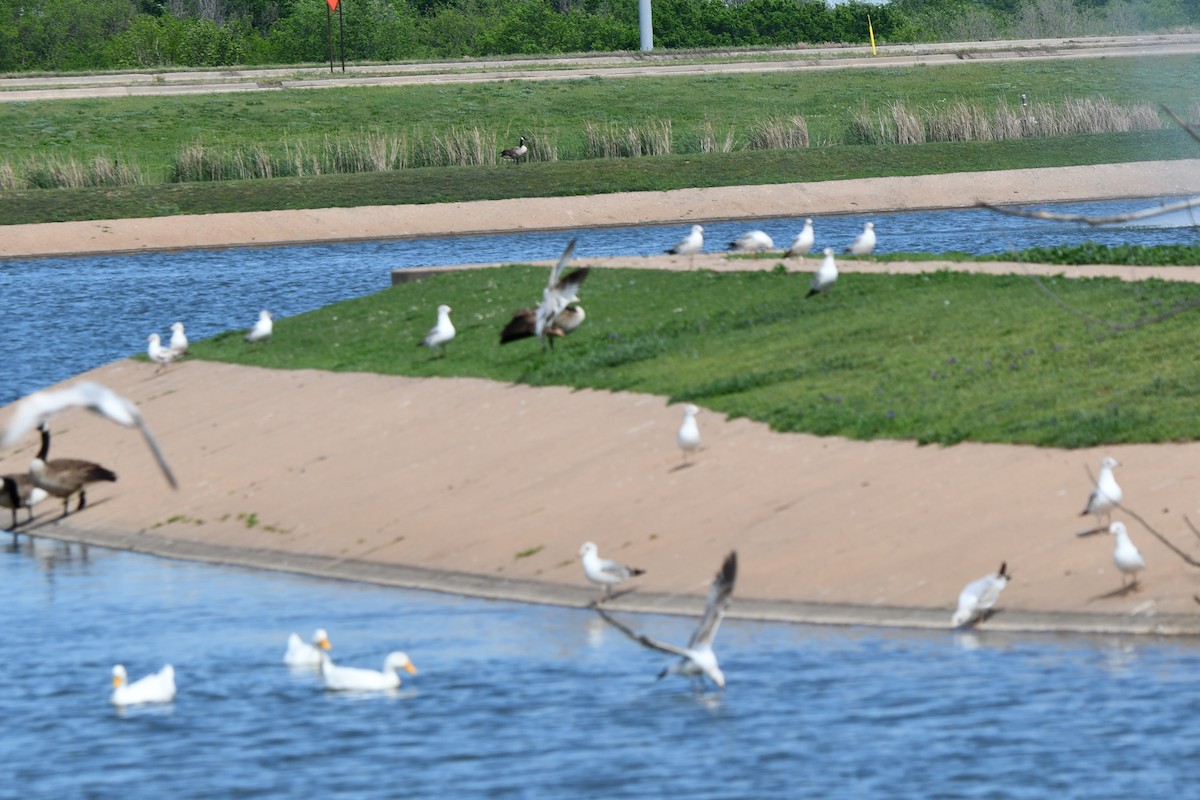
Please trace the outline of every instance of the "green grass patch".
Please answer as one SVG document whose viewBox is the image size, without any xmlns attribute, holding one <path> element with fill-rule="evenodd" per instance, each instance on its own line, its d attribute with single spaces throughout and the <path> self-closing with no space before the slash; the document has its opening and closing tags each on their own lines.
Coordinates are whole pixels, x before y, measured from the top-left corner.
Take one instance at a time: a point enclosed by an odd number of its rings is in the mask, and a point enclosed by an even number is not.
<svg viewBox="0 0 1200 800">
<path fill-rule="evenodd" d="M 646 392 L 769 423 L 775 430 L 949 444 L 967 440 L 1073 447 L 1200 438 L 1200 416 L 1195 414 L 1200 374 L 1192 362 L 1172 355 L 1194 348 L 1194 314 L 1184 313 L 1154 324 L 1118 330 L 1187 304 L 1200 304 L 1200 286 L 1160 281 L 1126 283 L 1113 279 L 1072 280 L 1015 276 L 974 276 L 946 271 L 914 276 L 868 275 L 845 270 L 832 294 L 805 300 L 810 275 L 774 269 L 749 273 L 676 273 L 605 268 L 594 270 L 582 294 L 589 318 L 581 329 L 544 354 L 533 340 L 499 346 L 497 335 L 513 311 L 539 299 L 546 269 L 514 266 L 442 275 L 279 321 L 270 345 L 248 348 L 234 331 L 192 345 L 200 358 L 277 368 L 306 368 L 420 376 L 472 376 L 507 382 Z M 458 335 L 443 359 L 418 346 L 443 302 L 451 304 Z M 1104 323 L 1092 322 L 1063 308 L 1060 302 Z"/>
</svg>

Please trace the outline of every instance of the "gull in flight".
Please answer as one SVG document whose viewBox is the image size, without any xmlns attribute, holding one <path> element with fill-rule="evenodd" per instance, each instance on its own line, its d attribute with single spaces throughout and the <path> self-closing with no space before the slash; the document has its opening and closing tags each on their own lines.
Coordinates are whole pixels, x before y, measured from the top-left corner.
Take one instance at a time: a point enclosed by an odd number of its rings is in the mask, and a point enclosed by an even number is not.
<svg viewBox="0 0 1200 800">
<path fill-rule="evenodd" d="M 577 239 L 572 239 L 557 263 L 551 270 L 543 296 L 542 303 L 537 307 L 523 309 L 514 313 L 511 320 L 501 332 L 500 344 L 504 344 L 524 338 L 539 337 L 545 349 L 547 341 L 553 346 L 554 337 L 561 337 L 576 330 L 586 318 L 584 310 L 576 301 L 578 291 L 591 270 L 587 267 L 575 270 L 563 277 L 562 271 L 572 255 Z"/>
<path fill-rule="evenodd" d="M 793 240 L 787 251 L 784 253 L 784 257 L 800 256 L 808 254 L 813 246 L 815 239 L 813 227 L 813 220 L 809 217 L 805 222 L 803 229 Z"/>
<path fill-rule="evenodd" d="M 826 292 L 831 289 L 838 277 L 838 269 L 835 261 L 833 248 L 827 246 L 824 250 L 824 259 L 821 265 L 813 277 L 809 292 L 806 297 Z"/>
<path fill-rule="evenodd" d="M 684 419 L 677 435 L 678 445 L 683 453 L 684 463 L 687 463 L 689 454 L 699 449 L 701 441 L 700 433 L 696 420 L 699 408 L 692 404 L 686 404 L 684 408 Z"/>
<path fill-rule="evenodd" d="M 669 674 L 682 674 L 694 682 L 707 677 L 720 688 L 725 688 L 725 677 L 719 666 L 712 644 L 723 617 L 731 601 L 737 570 L 737 552 L 731 552 L 726 558 L 711 585 L 707 598 L 706 608 L 700 623 L 685 648 L 659 641 L 635 632 L 606 613 L 600 605 L 595 607 L 601 617 L 635 641 L 649 648 L 680 657 L 680 660 L 665 669 L 658 676 L 659 680 Z"/>
<path fill-rule="evenodd" d="M 159 672 L 147 675 L 129 684 L 127 672 L 123 665 L 117 664 L 112 671 L 112 680 L 113 690 L 110 703 L 119 707 L 149 703 L 167 703 L 172 701 L 176 694 L 175 676 L 173 666 L 169 664 L 164 666 Z"/>
<path fill-rule="evenodd" d="M 418 346 L 425 346 L 433 350 L 442 347 L 441 354 L 445 355 L 445 345 L 455 338 L 456 330 L 449 316 L 452 309 L 449 305 L 442 304 L 437 307 L 437 322 Z"/>
<path fill-rule="evenodd" d="M 334 665 L 328 655 L 322 654 L 321 665 L 321 672 L 326 688 L 333 691 L 384 691 L 398 688 L 402 682 L 396 670 L 403 669 L 412 674 L 416 674 L 417 670 L 405 653 L 397 651 L 389 654 L 386 658 L 382 671 Z"/>
<path fill-rule="evenodd" d="M 160 337 L 158 333 L 151 333 L 148 337 L 148 343 L 147 354 L 150 360 L 158 365 L 156 372 L 166 368 L 171 363 L 182 355 L 182 351 L 176 351 L 170 348 L 162 346 Z"/>
<path fill-rule="evenodd" d="M 868 255 L 872 253 L 876 245 L 876 236 L 874 230 L 873 222 L 867 222 L 862 231 L 845 250 L 854 255 Z"/>
<path fill-rule="evenodd" d="M 169 349 L 178 356 L 189 355 L 189 342 L 184 330 L 184 326 L 182 322 L 176 322 L 171 325 L 172 333 L 169 342 Z"/>
<path fill-rule="evenodd" d="M 262 309 L 255 324 L 244 337 L 244 340 L 249 343 L 254 343 L 267 341 L 271 338 L 273 331 L 273 324 L 271 312 Z"/>
<path fill-rule="evenodd" d="M 627 566 L 612 560 L 599 558 L 597 546 L 591 542 L 585 542 L 580 549 L 580 554 L 585 577 L 593 583 L 604 587 L 604 595 L 600 598 L 600 602 L 613 597 L 612 588 L 628 578 L 644 574 L 644 570 Z"/>
<path fill-rule="evenodd" d="M 1101 522 L 1102 517 L 1110 521 L 1112 509 L 1120 504 L 1124 494 L 1113 476 L 1113 468 L 1120 465 L 1118 461 L 1111 457 L 1107 457 L 1102 460 L 1098 479 L 1095 487 L 1089 496 L 1086 504 L 1079 516 L 1085 516 L 1089 514 L 1096 516 L 1098 527 L 1095 532 L 1102 532 L 1107 529 Z"/>
<path fill-rule="evenodd" d="M 298 634 L 293 632 L 288 639 L 284 659 L 284 663 L 290 666 L 318 666 L 322 661 L 323 653 L 332 649 L 326 629 L 320 628 L 314 632 L 311 644 L 302 641 Z"/>
<path fill-rule="evenodd" d="M 702 249 L 704 241 L 703 234 L 703 227 L 697 224 L 692 226 L 691 231 L 688 235 L 671 248 L 666 251 L 668 254 L 689 256 L 689 268 L 694 268 L 694 255 Z"/>
<path fill-rule="evenodd" d="M 36 392 L 19 401 L 0 440 L 0 448 L 10 447 L 24 435 L 59 412 L 76 407 L 85 408 L 125 427 L 136 427 L 141 433 L 171 488 L 177 488 L 177 482 L 153 434 L 145 422 L 138 408 L 128 399 L 97 383 L 85 381 L 66 388 Z"/>
<path fill-rule="evenodd" d="M 739 252 L 749 252 L 760 253 L 774 248 L 774 243 L 771 237 L 762 230 L 752 230 L 742 235 L 737 239 L 729 244 L 729 249 Z"/>
<path fill-rule="evenodd" d="M 1002 563 L 997 573 L 985 576 L 968 584 L 962 591 L 958 600 L 958 607 L 952 618 L 952 627 L 968 627 L 981 622 L 989 616 L 1001 593 L 1011 578 L 1006 563 Z"/>
</svg>

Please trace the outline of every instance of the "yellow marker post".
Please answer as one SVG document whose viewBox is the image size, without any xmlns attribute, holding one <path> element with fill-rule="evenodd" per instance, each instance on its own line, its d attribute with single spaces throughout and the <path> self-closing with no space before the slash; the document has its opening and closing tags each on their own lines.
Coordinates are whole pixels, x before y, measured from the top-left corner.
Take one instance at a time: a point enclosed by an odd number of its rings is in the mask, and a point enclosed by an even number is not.
<svg viewBox="0 0 1200 800">
<path fill-rule="evenodd" d="M 876 55 L 876 51 L 875 42 L 873 34 L 873 28 L 871 22 L 870 16 L 868 14 L 868 23 L 870 40 L 872 51 L 872 55 Z"/>
</svg>

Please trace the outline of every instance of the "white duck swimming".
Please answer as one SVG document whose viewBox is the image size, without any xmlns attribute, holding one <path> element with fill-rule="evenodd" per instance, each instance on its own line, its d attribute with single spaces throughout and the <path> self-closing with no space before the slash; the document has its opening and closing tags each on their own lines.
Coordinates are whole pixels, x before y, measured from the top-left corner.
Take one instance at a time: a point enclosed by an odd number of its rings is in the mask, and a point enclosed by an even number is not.
<svg viewBox="0 0 1200 800">
<path fill-rule="evenodd" d="M 123 665 L 118 664 L 113 667 L 112 674 L 113 691 L 111 697 L 112 704 L 119 707 L 150 703 L 168 703 L 174 699 L 176 692 L 175 676 L 173 666 L 167 663 L 159 672 L 147 675 L 129 684 L 126 670 Z"/>
<path fill-rule="evenodd" d="M 397 651 L 389 654 L 385 660 L 382 671 L 335 665 L 327 655 L 322 658 L 321 672 L 326 688 L 335 691 L 384 691 L 398 688 L 402 682 L 396 670 L 403 669 L 412 674 L 416 674 L 417 670 L 405 653 Z"/>
<path fill-rule="evenodd" d="M 316 630 L 313 635 L 311 644 L 305 642 L 294 632 L 289 636 L 283 662 L 290 666 L 317 666 L 321 663 L 323 652 L 332 649 L 326 630 L 322 628 Z"/>
</svg>

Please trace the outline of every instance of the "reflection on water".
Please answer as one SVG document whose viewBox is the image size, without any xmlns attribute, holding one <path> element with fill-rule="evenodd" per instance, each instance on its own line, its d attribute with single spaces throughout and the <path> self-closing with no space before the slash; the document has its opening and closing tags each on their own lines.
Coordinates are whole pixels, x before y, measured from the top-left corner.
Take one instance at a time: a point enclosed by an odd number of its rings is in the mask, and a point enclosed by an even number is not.
<svg viewBox="0 0 1200 800">
<path fill-rule="evenodd" d="M 726 692 L 694 695 L 683 678 L 654 679 L 666 656 L 642 649 L 587 611 L 503 603 L 163 560 L 112 551 L 25 540 L 0 558 L 8 606 L 0 656 L 7 669 L 0 714 L 17 725 L 0 739 L 0 756 L 20 797 L 276 797 L 291 793 L 354 797 L 830 797 L 1029 797 L 1191 796 L 1200 741 L 1200 643 L 1107 637 L 1011 636 L 982 630 L 966 634 L 795 626 L 727 621 L 716 643 L 730 684 Z M 286 668 L 281 661 L 289 632 L 307 633 L 326 626 L 339 662 L 375 667 L 393 648 L 407 651 L 421 670 L 394 694 L 325 693 L 316 672 Z M 118 661 L 138 676 L 173 662 L 180 690 L 174 704 L 117 711 L 108 704 L 110 669 Z M 647 617 L 638 624 L 657 639 L 680 641 L 695 627 L 691 618 Z"/>
</svg>

